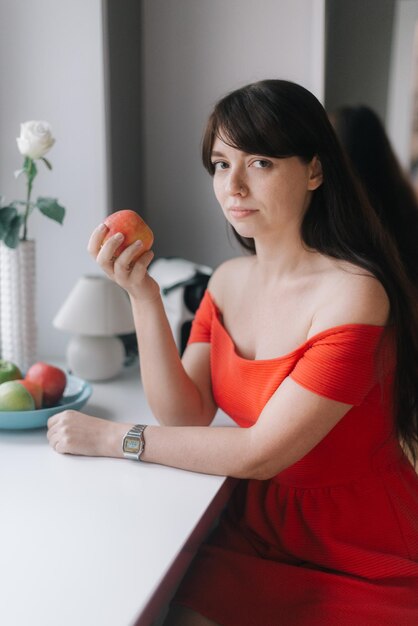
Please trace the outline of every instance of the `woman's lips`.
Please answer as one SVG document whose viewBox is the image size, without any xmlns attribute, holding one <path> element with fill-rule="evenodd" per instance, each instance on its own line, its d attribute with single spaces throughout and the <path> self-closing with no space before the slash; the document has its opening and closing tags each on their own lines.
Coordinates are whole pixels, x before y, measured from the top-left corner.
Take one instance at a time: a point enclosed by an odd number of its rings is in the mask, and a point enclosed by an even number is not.
<svg viewBox="0 0 418 626">
<path fill-rule="evenodd" d="M 232 217 L 239 218 L 244 218 L 249 216 L 255 213 L 257 211 L 254 209 L 250 209 L 239 207 L 230 207 L 229 212 Z"/>
</svg>

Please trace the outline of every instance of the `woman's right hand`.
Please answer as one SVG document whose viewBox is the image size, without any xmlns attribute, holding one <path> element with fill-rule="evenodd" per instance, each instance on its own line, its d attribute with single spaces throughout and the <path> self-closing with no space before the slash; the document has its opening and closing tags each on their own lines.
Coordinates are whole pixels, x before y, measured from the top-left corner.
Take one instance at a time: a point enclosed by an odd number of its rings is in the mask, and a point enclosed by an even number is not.
<svg viewBox="0 0 418 626">
<path fill-rule="evenodd" d="M 160 287 L 149 275 L 147 269 L 152 260 L 154 255 L 152 251 L 141 252 L 142 242 L 137 241 L 129 246 L 116 258 L 114 253 L 123 241 L 123 233 L 117 233 L 103 243 L 108 229 L 105 224 L 101 224 L 93 231 L 88 244 L 88 251 L 107 275 L 128 292 L 131 298 L 138 299 L 143 303 L 154 300 L 160 296 Z"/>
</svg>

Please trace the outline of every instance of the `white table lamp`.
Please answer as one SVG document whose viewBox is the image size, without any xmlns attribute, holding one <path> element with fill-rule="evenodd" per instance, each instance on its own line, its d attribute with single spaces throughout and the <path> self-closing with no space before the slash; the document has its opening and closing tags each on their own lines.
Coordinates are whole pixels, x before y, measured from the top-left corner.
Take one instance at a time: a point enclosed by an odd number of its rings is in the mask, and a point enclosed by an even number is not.
<svg viewBox="0 0 418 626">
<path fill-rule="evenodd" d="M 116 376 L 122 368 L 125 356 L 125 351 L 123 343 L 116 335 L 132 333 L 135 329 L 130 303 L 127 294 L 122 288 L 106 277 L 95 275 L 85 275 L 79 279 L 55 317 L 52 323 L 56 328 L 76 334 L 70 341 L 67 348 L 67 361 L 70 371 L 81 378 L 93 381 L 107 380 Z"/>
</svg>

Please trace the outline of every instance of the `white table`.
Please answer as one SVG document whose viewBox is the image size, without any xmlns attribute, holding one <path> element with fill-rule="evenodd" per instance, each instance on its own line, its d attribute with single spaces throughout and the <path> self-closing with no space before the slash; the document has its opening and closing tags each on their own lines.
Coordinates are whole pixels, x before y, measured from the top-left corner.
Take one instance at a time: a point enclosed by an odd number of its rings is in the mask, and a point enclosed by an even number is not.
<svg viewBox="0 0 418 626">
<path fill-rule="evenodd" d="M 8 626 L 150 626 L 167 602 L 201 541 L 225 504 L 234 486 L 234 480 L 193 473 L 156 465 L 124 460 L 59 455 L 48 446 L 45 429 L 28 431 L 0 431 L 0 625 Z M 130 367 L 116 380 L 94 385 L 93 395 L 84 410 L 90 414 L 133 423 L 150 423 L 154 421 L 144 398 L 136 367 Z M 216 417 L 217 424 L 232 424 L 225 415 Z"/>
</svg>

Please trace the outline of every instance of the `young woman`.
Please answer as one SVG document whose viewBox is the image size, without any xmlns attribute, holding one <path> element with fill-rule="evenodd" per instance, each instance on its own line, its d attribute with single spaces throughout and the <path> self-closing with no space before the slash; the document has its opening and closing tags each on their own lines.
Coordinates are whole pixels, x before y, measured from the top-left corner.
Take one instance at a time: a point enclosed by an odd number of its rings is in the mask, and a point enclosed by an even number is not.
<svg viewBox="0 0 418 626">
<path fill-rule="evenodd" d="M 268 79 L 230 93 L 217 104 L 209 120 L 203 140 L 203 162 L 213 178 L 214 190 L 228 223 L 249 254 L 223 263 L 212 277 L 194 323 L 188 347 L 180 361 L 165 313 L 158 286 L 146 272 L 153 255 L 148 251 L 133 263 L 139 247 L 133 243 L 116 261 L 113 255 L 121 240 L 116 236 L 101 246 L 107 228 L 100 225 L 92 235 L 88 248 L 104 271 L 129 293 L 137 326 L 142 379 L 149 403 L 159 424 L 142 429 L 141 461 L 242 478 L 215 532 L 202 547 L 178 591 L 166 624 L 244 626 L 394 625 L 415 626 L 418 622 L 418 478 L 399 445 L 399 436 L 413 455 L 417 441 L 418 353 L 418 322 L 413 290 L 398 254 L 350 175 L 340 147 L 324 109 L 312 94 L 292 82 Z M 50 419 L 48 437 L 57 452 L 122 457 L 121 439 L 132 425 L 111 422 L 73 412 L 64 412 Z M 231 416 L 241 428 L 209 427 L 218 406 Z"/>
</svg>

